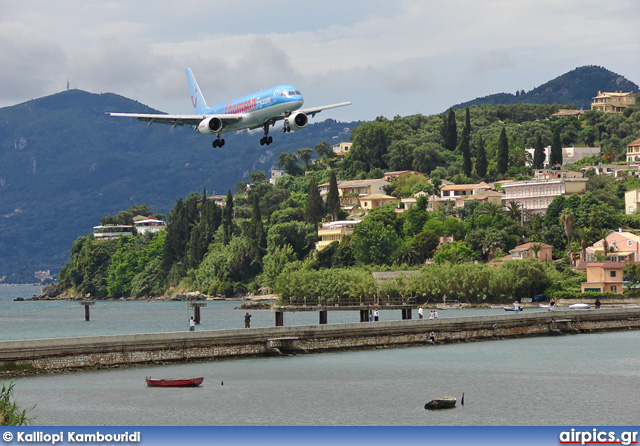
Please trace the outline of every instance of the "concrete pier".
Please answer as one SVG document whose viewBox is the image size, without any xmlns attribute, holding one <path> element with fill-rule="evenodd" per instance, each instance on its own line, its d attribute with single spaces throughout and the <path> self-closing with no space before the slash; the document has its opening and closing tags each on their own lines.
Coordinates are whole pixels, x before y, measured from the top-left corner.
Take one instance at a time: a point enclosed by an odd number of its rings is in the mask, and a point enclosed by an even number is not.
<svg viewBox="0 0 640 446">
<path fill-rule="evenodd" d="M 269 355 L 426 345 L 431 332 L 435 333 L 435 344 L 488 340 L 520 337 L 586 333 L 615 330 L 640 329 L 640 308 L 537 312 L 488 316 L 414 320 L 384 322 L 340 324 L 324 324 L 301 326 L 185 332 L 8 341 L 0 341 L 0 368 L 11 363 L 32 365 L 37 371 L 44 372 L 93 367 L 106 367 L 169 362 L 199 361 Z"/>
</svg>

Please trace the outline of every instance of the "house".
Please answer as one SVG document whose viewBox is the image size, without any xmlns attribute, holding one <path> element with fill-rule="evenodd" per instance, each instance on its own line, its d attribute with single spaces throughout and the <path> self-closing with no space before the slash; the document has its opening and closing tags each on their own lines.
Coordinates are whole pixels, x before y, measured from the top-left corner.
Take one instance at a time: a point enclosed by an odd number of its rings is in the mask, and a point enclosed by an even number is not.
<svg viewBox="0 0 640 446">
<path fill-rule="evenodd" d="M 344 157 L 349 152 L 351 148 L 353 143 L 351 142 L 341 142 L 332 146 L 331 147 L 332 151 L 338 156 L 340 157 Z"/>
<path fill-rule="evenodd" d="M 555 113 L 549 116 L 549 118 L 575 117 L 579 117 L 585 114 L 583 110 L 561 109 L 560 109 Z"/>
<path fill-rule="evenodd" d="M 448 185 L 441 187 L 440 192 L 440 197 L 444 199 L 448 199 L 453 200 L 457 198 L 463 197 L 489 190 L 493 188 L 486 183 L 482 182 L 477 184 L 461 184 L 463 185 L 454 184 Z"/>
<path fill-rule="evenodd" d="M 523 210 L 533 213 L 545 213 L 548 206 L 555 197 L 562 195 L 570 195 L 574 194 L 583 195 L 586 191 L 586 184 L 589 179 L 566 176 L 560 173 L 561 178 L 546 178 L 512 182 L 508 183 L 503 183 L 502 187 L 505 192 L 505 196 L 503 200 L 505 207 L 511 202 L 518 202 Z"/>
<path fill-rule="evenodd" d="M 386 204 L 398 201 L 396 197 L 391 196 L 384 194 L 372 194 L 365 197 L 360 198 L 359 202 L 362 209 L 369 210 L 377 208 L 386 205 Z"/>
<path fill-rule="evenodd" d="M 133 225 L 117 225 L 109 224 L 107 225 L 93 226 L 93 235 L 96 240 L 108 241 L 109 240 L 117 240 L 124 236 L 129 236 L 133 235 Z"/>
<path fill-rule="evenodd" d="M 587 282 L 583 282 L 581 285 L 582 292 L 592 291 L 601 292 L 609 292 L 623 294 L 623 271 L 625 266 L 625 262 L 604 262 L 602 263 L 587 263 Z"/>
<path fill-rule="evenodd" d="M 341 205 L 359 205 L 360 199 L 372 194 L 384 194 L 384 187 L 388 184 L 386 180 L 382 179 L 367 179 L 365 180 L 357 180 L 339 181 L 337 184 Z M 321 195 L 325 196 L 328 192 L 329 182 L 319 185 Z"/>
<path fill-rule="evenodd" d="M 606 248 L 607 260 L 614 262 L 640 262 L 640 237 L 632 233 L 619 230 L 610 234 L 605 238 L 598 241 L 591 246 L 586 248 L 586 262 L 594 262 L 598 261 L 598 255 L 604 256 Z"/>
<path fill-rule="evenodd" d="M 591 104 L 591 110 L 596 110 L 607 113 L 622 113 L 625 108 L 635 105 L 636 101 L 636 94 L 631 92 L 604 92 L 598 91 L 598 95 L 593 98 L 593 102 Z"/>
<path fill-rule="evenodd" d="M 167 223 L 161 220 L 153 218 L 147 218 L 143 219 L 134 219 L 134 226 L 138 234 L 155 233 L 160 231 L 166 229 Z"/>
<path fill-rule="evenodd" d="M 536 258 L 542 261 L 552 261 L 552 246 L 550 245 L 539 242 L 530 242 L 520 245 L 509 251 L 510 253 L 510 258 L 513 260 L 519 260 L 531 258 Z M 536 255 L 534 246 L 539 246 L 538 254 Z M 504 258 L 503 260 L 509 260 Z"/>
<path fill-rule="evenodd" d="M 362 221 L 360 220 L 344 220 L 342 221 L 336 221 L 323 223 L 318 230 L 318 236 L 319 240 L 316 244 L 316 249 L 321 250 L 334 241 L 341 242 L 345 235 L 352 234 L 356 225 Z"/>
<path fill-rule="evenodd" d="M 275 185 L 278 179 L 288 175 L 285 171 L 284 169 L 271 169 L 270 171 L 270 175 L 269 182 L 271 185 Z"/>
<path fill-rule="evenodd" d="M 633 214 L 637 212 L 639 208 L 638 205 L 640 202 L 640 188 L 636 188 L 625 192 L 625 214 Z"/>
<path fill-rule="evenodd" d="M 629 162 L 635 162 L 640 161 L 640 138 L 639 138 L 627 145 L 626 161 Z"/>
</svg>

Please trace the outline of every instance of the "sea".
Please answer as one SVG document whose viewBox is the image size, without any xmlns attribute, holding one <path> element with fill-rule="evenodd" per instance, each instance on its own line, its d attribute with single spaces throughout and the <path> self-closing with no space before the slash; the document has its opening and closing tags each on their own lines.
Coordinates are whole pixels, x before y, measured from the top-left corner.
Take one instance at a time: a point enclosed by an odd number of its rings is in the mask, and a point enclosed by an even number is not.
<svg viewBox="0 0 640 446">
<path fill-rule="evenodd" d="M 13 378 L 15 400 L 33 419 L 33 425 L 120 426 L 441 426 L 573 426 L 640 425 L 640 331 L 612 332 L 345 352 L 229 360 L 65 373 Z M 186 302 L 98 301 L 91 309 L 91 321 L 84 321 L 84 308 L 74 301 L 13 301 L 18 296 L 27 298 L 40 292 L 35 286 L 0 285 L 0 340 L 177 331 L 188 330 L 189 311 Z M 202 322 L 196 330 L 242 328 L 245 310 L 236 309 L 241 302 L 212 301 L 201 311 Z M 205 377 L 204 384 L 197 388 L 147 388 L 144 377 Z M 459 403 L 453 410 L 429 411 L 423 408 L 430 399 L 455 395 Z M 318 324 L 318 312 L 285 313 L 285 325 Z M 505 313 L 500 308 L 476 310 L 440 310 L 439 318 Z M 251 310 L 253 327 L 275 326 L 275 315 L 267 310 Z M 358 322 L 359 312 L 328 312 L 329 323 Z M 401 320 L 399 311 L 381 311 L 381 320 Z"/>
</svg>

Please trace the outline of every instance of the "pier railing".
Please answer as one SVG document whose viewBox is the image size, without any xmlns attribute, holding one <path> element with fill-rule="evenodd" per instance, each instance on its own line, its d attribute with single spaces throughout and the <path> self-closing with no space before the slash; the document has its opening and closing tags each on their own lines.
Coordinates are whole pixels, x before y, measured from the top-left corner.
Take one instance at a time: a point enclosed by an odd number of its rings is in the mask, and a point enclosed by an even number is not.
<svg viewBox="0 0 640 446">
<path fill-rule="evenodd" d="M 292 298 L 281 299 L 278 305 L 290 306 L 315 307 L 358 307 L 369 306 L 373 307 L 396 306 L 416 306 L 416 297 L 394 296 L 355 297 L 341 297 L 337 296 L 332 298 L 314 297 Z"/>
</svg>

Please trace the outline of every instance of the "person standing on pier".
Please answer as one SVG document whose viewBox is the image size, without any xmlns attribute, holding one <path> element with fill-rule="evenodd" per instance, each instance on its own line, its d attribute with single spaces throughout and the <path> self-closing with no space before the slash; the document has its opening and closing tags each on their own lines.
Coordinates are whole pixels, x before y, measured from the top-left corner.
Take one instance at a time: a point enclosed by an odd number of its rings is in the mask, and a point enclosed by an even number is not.
<svg viewBox="0 0 640 446">
<path fill-rule="evenodd" d="M 421 307 L 418 308 L 418 313 L 419 319 L 423 319 L 423 308 Z"/>
<path fill-rule="evenodd" d="M 189 324 L 189 330 L 191 331 L 195 331 L 195 321 L 193 315 L 190 319 Z"/>
<path fill-rule="evenodd" d="M 374 321 L 379 321 L 379 312 L 376 308 L 373 313 L 374 319 Z"/>
<path fill-rule="evenodd" d="M 250 314 L 247 312 L 244 317 L 244 322 L 245 328 L 250 328 L 251 314 Z"/>
</svg>

